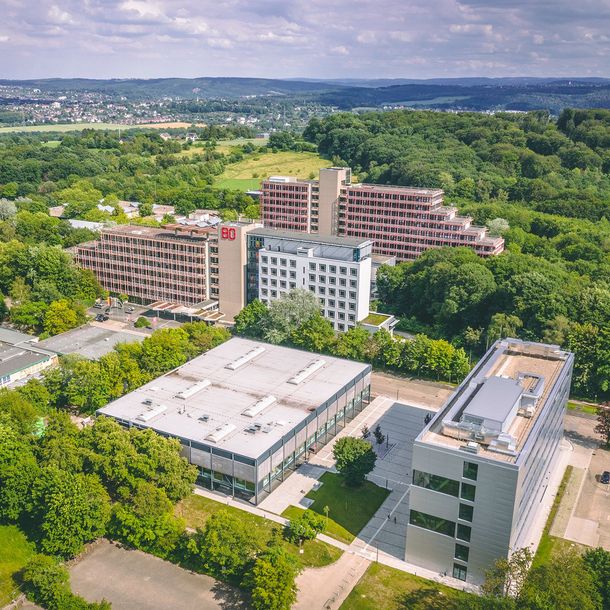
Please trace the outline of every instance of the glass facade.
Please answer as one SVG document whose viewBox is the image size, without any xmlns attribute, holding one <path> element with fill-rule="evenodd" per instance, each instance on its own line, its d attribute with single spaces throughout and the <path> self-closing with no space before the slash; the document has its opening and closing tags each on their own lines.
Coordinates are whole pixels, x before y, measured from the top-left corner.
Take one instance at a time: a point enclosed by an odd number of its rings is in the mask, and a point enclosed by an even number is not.
<svg viewBox="0 0 610 610">
<path fill-rule="evenodd" d="M 478 464 L 469 462 L 464 462 L 463 467 L 463 478 L 464 478 L 476 481 L 478 473 Z"/>
<path fill-rule="evenodd" d="M 475 498 L 476 490 L 476 486 L 466 483 L 461 483 L 461 492 L 460 497 L 463 499 L 474 502 Z"/>
<path fill-rule="evenodd" d="M 457 533 L 456 537 L 461 540 L 469 542 L 471 537 L 471 527 L 463 524 L 459 523 L 457 527 Z"/>
<path fill-rule="evenodd" d="M 454 537 L 456 524 L 454 522 L 447 520 L 415 510 L 410 510 L 410 524 L 442 534 L 447 536 Z"/>
<path fill-rule="evenodd" d="M 468 562 L 469 552 L 469 547 L 458 543 L 455 546 L 454 558 L 464 562 Z"/>
<path fill-rule="evenodd" d="M 415 470 L 413 472 L 413 484 L 417 486 L 457 497 L 459 496 L 459 482 L 448 478 Z"/>
<path fill-rule="evenodd" d="M 460 503 L 459 508 L 459 519 L 466 521 L 472 522 L 473 516 L 474 507 L 472 506 Z"/>
</svg>

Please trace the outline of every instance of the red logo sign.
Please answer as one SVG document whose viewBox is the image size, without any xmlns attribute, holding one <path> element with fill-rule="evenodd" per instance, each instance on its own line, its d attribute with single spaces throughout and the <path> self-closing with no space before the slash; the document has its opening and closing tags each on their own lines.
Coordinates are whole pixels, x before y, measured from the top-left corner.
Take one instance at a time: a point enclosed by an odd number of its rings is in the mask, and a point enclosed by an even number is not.
<svg viewBox="0 0 610 610">
<path fill-rule="evenodd" d="M 221 227 L 221 239 L 235 240 L 236 238 L 236 230 L 235 228 L 227 227 Z"/>
</svg>

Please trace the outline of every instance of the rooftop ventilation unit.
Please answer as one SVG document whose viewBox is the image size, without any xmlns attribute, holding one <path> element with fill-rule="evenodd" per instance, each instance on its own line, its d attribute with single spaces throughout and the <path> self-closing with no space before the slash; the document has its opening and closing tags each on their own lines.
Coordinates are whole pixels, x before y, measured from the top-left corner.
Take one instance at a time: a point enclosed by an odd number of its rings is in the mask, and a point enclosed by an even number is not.
<svg viewBox="0 0 610 610">
<path fill-rule="evenodd" d="M 266 349 L 260 346 L 249 351 L 245 354 L 239 358 L 228 364 L 224 367 L 231 370 L 236 370 L 256 357 L 264 352 Z"/>
<path fill-rule="evenodd" d="M 143 404 L 148 406 L 152 406 L 153 404 L 153 400 L 150 398 L 145 398 L 147 399 L 143 400 Z"/>
<path fill-rule="evenodd" d="M 191 397 L 198 392 L 206 388 L 211 385 L 211 381 L 207 378 L 196 383 L 184 390 L 175 395 L 175 398 L 185 400 Z"/>
<path fill-rule="evenodd" d="M 300 371 L 293 377 L 288 380 L 288 383 L 295 385 L 299 384 L 320 369 L 326 364 L 324 360 L 318 359 L 308 365 Z"/>
<path fill-rule="evenodd" d="M 272 395 L 269 395 L 259 400 L 253 405 L 242 412 L 242 415 L 253 418 L 255 417 L 271 405 L 277 401 L 276 397 Z"/>
<path fill-rule="evenodd" d="M 158 405 L 158 406 L 142 413 L 136 417 L 136 421 L 146 422 L 163 413 L 167 410 L 167 407 L 163 405 Z"/>
<path fill-rule="evenodd" d="M 205 440 L 216 443 L 220 442 L 222 440 L 235 430 L 236 430 L 236 426 L 229 423 L 225 423 L 218 427 L 211 433 L 206 436 Z"/>
</svg>

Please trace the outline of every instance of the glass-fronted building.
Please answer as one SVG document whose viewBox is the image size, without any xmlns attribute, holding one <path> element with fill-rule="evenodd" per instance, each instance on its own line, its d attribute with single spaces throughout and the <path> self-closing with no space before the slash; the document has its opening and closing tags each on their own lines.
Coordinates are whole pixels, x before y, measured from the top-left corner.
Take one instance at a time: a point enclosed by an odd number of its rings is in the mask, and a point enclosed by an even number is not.
<svg viewBox="0 0 610 610">
<path fill-rule="evenodd" d="M 370 365 L 239 338 L 233 339 L 98 410 L 98 414 L 112 417 L 127 427 L 150 428 L 163 435 L 180 439 L 186 459 L 200 469 L 199 485 L 258 503 L 275 488 L 299 465 L 337 433 L 370 402 Z"/>
</svg>

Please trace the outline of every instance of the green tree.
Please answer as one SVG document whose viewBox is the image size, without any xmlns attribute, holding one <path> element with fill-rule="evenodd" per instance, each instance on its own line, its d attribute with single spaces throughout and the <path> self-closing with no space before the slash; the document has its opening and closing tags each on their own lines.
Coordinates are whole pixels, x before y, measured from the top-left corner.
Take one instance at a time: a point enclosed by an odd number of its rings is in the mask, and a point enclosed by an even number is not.
<svg viewBox="0 0 610 610">
<path fill-rule="evenodd" d="M 292 333 L 290 338 L 291 342 L 303 349 L 320 353 L 329 350 L 333 345 L 336 337 L 334 329 L 331 323 L 318 312 L 316 312 Z"/>
<path fill-rule="evenodd" d="M 168 557 L 175 549 L 180 538 L 184 531 L 184 522 L 173 515 L 173 506 L 164 491 L 148 481 L 139 480 L 133 497 L 124 502 L 118 502 L 113 505 L 112 515 L 108 529 L 110 536 L 133 547 L 155 554 L 164 558 Z"/>
<path fill-rule="evenodd" d="M 28 503 L 31 487 L 38 474 L 38 466 L 29 441 L 16 430 L 10 427 L 9 423 L 5 423 L 0 419 L 0 478 L 0 522 L 8 521 L 13 522 L 17 521 L 24 512 Z"/>
<path fill-rule="evenodd" d="M 583 555 L 583 559 L 585 566 L 591 575 L 595 586 L 602 600 L 602 606 L 603 610 L 610 610 L 610 552 L 600 547 L 593 549 L 587 549 Z"/>
<path fill-rule="evenodd" d="M 299 571 L 296 559 L 287 552 L 283 547 L 276 543 L 269 546 L 264 553 L 258 556 L 254 565 L 246 580 L 246 587 L 250 590 L 252 607 L 256 610 L 290 610 L 296 600 L 297 589 L 295 581 Z"/>
<path fill-rule="evenodd" d="M 246 568 L 254 557 L 257 547 L 248 528 L 242 520 L 225 510 L 221 510 L 211 516 L 206 522 L 203 529 L 198 531 L 191 539 L 190 544 L 191 553 L 198 563 L 210 574 L 239 581 L 243 575 Z"/>
<path fill-rule="evenodd" d="M 364 482 L 366 475 L 374 469 L 376 460 L 376 456 L 370 444 L 363 439 L 351 437 L 344 437 L 335 442 L 333 449 L 333 455 L 336 461 L 336 467 L 338 471 L 344 478 L 346 483 L 350 486 L 359 486 Z"/>
<path fill-rule="evenodd" d="M 45 313 L 43 323 L 43 327 L 46 334 L 52 336 L 66 331 L 76 327 L 84 323 L 86 319 L 84 309 L 82 306 L 75 304 L 70 304 L 67 300 L 63 299 L 51 303 Z"/>
<path fill-rule="evenodd" d="M 319 313 L 319 304 L 317 298 L 311 292 L 301 289 L 294 289 L 289 292 L 279 299 L 271 302 L 268 309 L 268 314 L 263 320 L 264 338 L 271 343 L 279 344 L 289 339 L 294 332 L 311 318 Z"/>
<path fill-rule="evenodd" d="M 78 554 L 85 543 L 104 535 L 110 512 L 110 504 L 108 495 L 97 476 L 66 472 L 54 466 L 44 467 L 32 488 L 32 506 L 30 513 L 32 524 L 40 539 L 40 548 L 47 553 L 67 558 Z"/>
<path fill-rule="evenodd" d="M 317 535 L 325 530 L 326 524 L 325 518 L 310 510 L 305 510 L 302 514 L 297 517 L 290 520 L 286 527 L 286 536 L 289 541 L 293 543 L 298 544 L 305 540 L 311 540 L 315 539 Z"/>
<path fill-rule="evenodd" d="M 492 567 L 485 572 L 485 580 L 482 586 L 482 592 L 487 596 L 506 598 L 519 594 L 523 587 L 533 558 L 533 554 L 529 548 L 525 547 L 517 550 L 511 554 L 509 558 L 501 558 L 495 561 Z"/>
<path fill-rule="evenodd" d="M 249 336 L 254 338 L 258 338 L 262 337 L 264 327 L 268 312 L 267 306 L 259 300 L 255 299 L 241 310 L 234 318 L 235 324 L 235 331 L 237 334 Z"/>
<path fill-rule="evenodd" d="M 4 388 L 0 389 L 0 417 L 26 438 L 32 434 L 38 419 L 38 415 L 34 406 L 17 391 Z"/>
<path fill-rule="evenodd" d="M 160 329 L 144 340 L 141 345 L 141 351 L 139 360 L 140 368 L 153 376 L 157 376 L 165 372 L 182 365 L 193 355 L 193 349 L 189 342 L 188 334 L 182 328 L 172 328 L 168 329 Z"/>
</svg>

